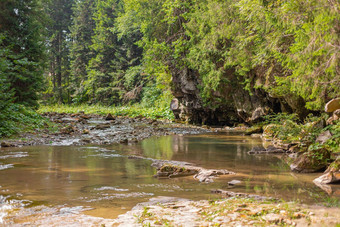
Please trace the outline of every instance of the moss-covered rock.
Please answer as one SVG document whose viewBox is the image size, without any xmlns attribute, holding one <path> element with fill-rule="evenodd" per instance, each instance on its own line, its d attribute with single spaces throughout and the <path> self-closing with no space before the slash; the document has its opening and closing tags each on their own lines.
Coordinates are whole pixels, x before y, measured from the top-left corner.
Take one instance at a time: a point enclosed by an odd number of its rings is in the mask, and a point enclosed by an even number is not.
<svg viewBox="0 0 340 227">
<path fill-rule="evenodd" d="M 309 151 L 300 155 L 290 166 L 291 170 L 295 172 L 305 173 L 309 173 L 318 172 L 323 170 L 327 168 L 329 157 L 330 159 L 330 152 L 325 149 L 318 149 L 320 150 Z"/>
</svg>

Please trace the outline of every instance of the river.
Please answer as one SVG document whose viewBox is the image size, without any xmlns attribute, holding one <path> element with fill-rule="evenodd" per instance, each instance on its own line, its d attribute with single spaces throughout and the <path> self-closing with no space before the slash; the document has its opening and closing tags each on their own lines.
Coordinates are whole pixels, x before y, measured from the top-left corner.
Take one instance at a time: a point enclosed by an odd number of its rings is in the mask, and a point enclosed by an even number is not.
<svg viewBox="0 0 340 227">
<path fill-rule="evenodd" d="M 270 155 L 252 155 L 246 154 L 251 148 L 263 144 L 260 139 L 233 133 L 211 133 L 202 135 L 176 135 L 150 138 L 135 144 L 119 144 L 100 146 L 37 146 L 0 149 L 0 224 L 9 225 L 20 225 L 24 224 L 43 225 L 69 223 L 76 218 L 78 223 L 94 224 L 109 223 L 119 215 L 125 213 L 138 203 L 147 201 L 151 198 L 158 196 L 169 196 L 185 198 L 195 200 L 220 198 L 210 193 L 211 189 L 219 189 L 256 194 L 281 198 L 286 201 L 296 201 L 309 204 L 320 204 L 339 203 L 340 193 L 329 195 L 313 184 L 312 180 L 321 174 L 296 174 L 291 172 L 288 166 L 280 158 Z M 156 172 L 155 168 L 151 167 L 151 161 L 146 159 L 129 159 L 130 154 L 156 159 L 186 161 L 205 168 L 224 169 L 236 172 L 236 175 L 227 175 L 215 178 L 213 183 L 208 184 L 199 182 L 191 176 L 182 178 L 160 179 L 153 177 Z M 232 180 L 238 180 L 242 183 L 231 186 L 227 183 Z M 334 185 L 335 191 L 340 191 L 340 185 Z"/>
</svg>

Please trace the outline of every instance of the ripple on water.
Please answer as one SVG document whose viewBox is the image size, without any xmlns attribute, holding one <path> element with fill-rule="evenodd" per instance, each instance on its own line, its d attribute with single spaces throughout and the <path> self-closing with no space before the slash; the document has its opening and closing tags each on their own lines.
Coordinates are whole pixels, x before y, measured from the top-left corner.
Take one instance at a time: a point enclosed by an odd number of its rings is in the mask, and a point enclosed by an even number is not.
<svg viewBox="0 0 340 227">
<path fill-rule="evenodd" d="M 182 191 L 185 190 L 180 187 L 180 186 L 173 184 L 137 184 L 136 187 L 141 188 L 148 188 L 150 187 L 160 189 L 164 191 L 169 191 L 169 190 L 173 191 L 174 190 Z"/>
<path fill-rule="evenodd" d="M 124 157 L 122 155 L 118 154 L 111 154 L 99 153 L 101 154 L 89 155 L 87 156 L 96 157 L 108 158 L 117 157 Z"/>
<path fill-rule="evenodd" d="M 102 201 L 107 200 L 121 199 L 128 198 L 139 198 L 143 197 L 154 196 L 154 193 L 136 192 L 131 192 L 133 193 L 117 194 L 105 194 L 99 195 L 102 197 L 90 199 L 87 197 L 81 197 L 77 199 L 82 200 L 83 200 L 89 203 L 94 202 Z"/>
<path fill-rule="evenodd" d="M 96 191 L 109 191 L 107 190 L 114 191 L 129 191 L 129 189 L 125 189 L 114 187 L 108 186 L 104 186 L 102 187 L 93 189 Z"/>
<path fill-rule="evenodd" d="M 9 169 L 7 168 L 12 168 L 15 166 L 12 164 L 0 164 L 0 170 Z"/>
<path fill-rule="evenodd" d="M 1 154 L 0 159 L 16 158 L 20 158 L 29 156 L 28 153 L 29 152 L 15 152 L 14 154 L 14 152 L 10 154 L 2 155 Z"/>
<path fill-rule="evenodd" d="M 50 145 L 55 146 L 67 146 L 72 145 L 76 143 L 79 143 L 80 139 L 65 139 L 65 140 L 54 142 Z"/>
<path fill-rule="evenodd" d="M 9 196 L 4 196 L 0 195 L 0 224 L 2 224 L 5 222 L 5 218 L 7 217 L 9 213 L 13 213 L 13 211 L 21 208 L 32 202 L 25 200 L 9 199 Z"/>
</svg>

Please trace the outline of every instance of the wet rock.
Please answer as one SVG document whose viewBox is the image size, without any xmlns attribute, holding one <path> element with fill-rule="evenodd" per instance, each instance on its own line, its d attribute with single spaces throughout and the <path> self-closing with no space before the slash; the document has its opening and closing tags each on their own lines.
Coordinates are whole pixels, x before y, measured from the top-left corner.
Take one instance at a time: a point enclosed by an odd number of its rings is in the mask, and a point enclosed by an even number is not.
<svg viewBox="0 0 340 227">
<path fill-rule="evenodd" d="M 318 172 L 324 170 L 327 166 L 327 160 L 330 156 L 330 155 L 328 151 L 324 149 L 319 149 L 321 150 L 314 151 L 310 151 L 302 154 L 295 160 L 293 162 L 290 166 L 291 170 L 295 172 L 305 173 L 309 173 Z"/>
<path fill-rule="evenodd" d="M 1 147 L 15 147 L 15 144 L 5 141 L 2 141 L 1 143 Z"/>
<path fill-rule="evenodd" d="M 160 160 L 153 160 L 152 166 L 157 168 L 157 172 L 155 176 L 156 177 L 167 177 L 171 178 L 176 177 L 180 177 L 194 175 L 194 178 L 200 181 L 200 182 L 209 183 L 213 182 L 213 178 L 217 177 L 219 175 L 235 174 L 235 173 L 227 170 L 223 170 L 205 169 L 201 167 L 197 167 L 192 165 L 192 164 L 185 162 L 172 161 Z"/>
<path fill-rule="evenodd" d="M 219 175 L 235 174 L 235 173 L 227 171 L 227 170 L 209 170 L 201 168 L 200 168 L 198 172 L 194 177 L 194 178 L 199 180 L 200 182 L 209 183 L 213 182 L 213 178 Z"/>
<path fill-rule="evenodd" d="M 229 181 L 228 184 L 229 186 L 233 186 L 237 184 L 240 184 L 242 182 L 238 180 L 231 180 L 233 181 Z"/>
<path fill-rule="evenodd" d="M 70 134 L 74 132 L 75 130 L 75 128 L 70 125 L 68 126 L 67 126 L 61 129 L 60 132 L 60 133 L 65 134 Z"/>
<path fill-rule="evenodd" d="M 326 142 L 328 142 L 326 141 L 332 137 L 332 136 L 331 132 L 328 130 L 326 131 L 321 133 L 317 138 L 315 142 L 317 143 L 324 144 Z"/>
<path fill-rule="evenodd" d="M 247 129 L 245 133 L 247 135 L 249 135 L 257 133 L 262 133 L 263 131 L 263 130 L 262 126 L 254 126 L 252 127 Z"/>
<path fill-rule="evenodd" d="M 110 121 L 111 120 L 115 120 L 115 116 L 114 118 L 111 113 L 108 113 L 105 118 L 105 120 Z"/>
<path fill-rule="evenodd" d="M 81 141 L 81 142 L 86 143 L 91 143 L 91 139 L 87 138 L 83 138 Z"/>
<path fill-rule="evenodd" d="M 340 181 L 340 157 L 338 157 L 327 169 L 323 175 L 313 180 L 314 183 L 319 184 L 326 184 L 339 183 Z"/>
<path fill-rule="evenodd" d="M 337 99 L 333 99 L 326 104 L 325 107 L 325 112 L 331 113 L 339 109 L 340 109 L 340 98 L 335 98 Z"/>
<path fill-rule="evenodd" d="M 85 129 L 81 132 L 84 134 L 89 134 L 91 132 L 87 129 Z"/>
<path fill-rule="evenodd" d="M 287 151 L 281 148 L 278 148 L 274 146 L 268 146 L 266 150 L 268 154 L 269 153 L 284 153 Z"/>
<path fill-rule="evenodd" d="M 156 175 L 159 177 L 168 177 L 170 178 L 187 176 L 194 175 L 198 173 L 198 170 L 196 169 L 187 168 L 182 166 L 176 166 L 168 164 L 165 164 L 158 170 Z"/>
<path fill-rule="evenodd" d="M 248 153 L 249 154 L 259 154 L 266 153 L 266 149 L 262 147 L 256 146 L 257 147 L 253 147 Z"/>
<path fill-rule="evenodd" d="M 100 124 L 96 125 L 94 129 L 100 130 L 104 130 L 111 127 L 109 123 L 107 124 Z"/>
<path fill-rule="evenodd" d="M 123 138 L 125 139 L 122 139 L 118 142 L 122 144 L 127 144 L 129 142 L 127 138 Z"/>
</svg>

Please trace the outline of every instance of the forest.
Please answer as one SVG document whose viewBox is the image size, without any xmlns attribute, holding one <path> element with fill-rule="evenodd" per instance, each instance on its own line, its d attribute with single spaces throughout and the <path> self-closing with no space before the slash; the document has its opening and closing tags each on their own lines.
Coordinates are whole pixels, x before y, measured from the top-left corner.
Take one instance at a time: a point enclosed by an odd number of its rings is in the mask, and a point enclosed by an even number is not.
<svg viewBox="0 0 340 227">
<path fill-rule="evenodd" d="M 58 104 L 119 106 L 141 104 L 141 108 L 162 106 L 164 111 L 168 111 L 171 99 L 177 98 L 175 116 L 192 123 L 207 124 L 232 124 L 236 122 L 250 122 L 255 110 L 262 116 L 279 112 L 296 113 L 303 118 L 310 113 L 322 112 L 325 103 L 339 95 L 339 29 L 339 2 L 335 0 L 307 1 L 296 0 L 292 1 L 243 0 L 238 1 L 182 0 L 175 1 L 113 0 L 83 0 L 79 1 L 65 0 L 50 1 L 36 0 L 3 0 L 1 4 L 1 99 L 1 122 L 6 121 L 8 113 L 25 107 L 36 108 L 40 105 Z M 10 125 L 0 125 L 2 134 L 11 129 Z"/>
<path fill-rule="evenodd" d="M 80 192 L 91 194 L 80 198 L 93 202 L 92 197 L 108 190 L 127 193 L 122 201 L 153 195 L 163 195 L 165 191 L 186 194 L 189 199 L 191 191 L 207 190 L 233 198 L 223 206 L 217 202 L 201 202 L 213 211 L 199 214 L 212 224 L 226 224 L 222 221 L 213 222 L 212 213 L 237 212 L 240 208 L 246 217 L 240 226 L 254 222 L 259 225 L 270 224 L 295 225 L 292 220 L 304 218 L 311 224 L 311 214 L 295 211 L 273 208 L 275 215 L 285 216 L 272 222 L 261 216 L 271 214 L 261 202 L 264 198 L 246 194 L 250 192 L 267 196 L 279 195 L 288 199 L 324 200 L 323 204 L 339 208 L 340 150 L 340 0 L 29 0 L 0 0 L 0 170 L 14 175 L 7 183 L 5 173 L 0 176 L 0 224 L 5 216 L 2 205 L 16 196 L 4 196 L 6 184 L 19 186 L 23 181 L 13 182 L 20 174 L 13 172 L 34 164 L 11 163 L 12 158 L 28 158 L 35 157 L 40 166 L 62 160 L 61 164 L 51 165 L 41 173 L 54 175 L 44 178 L 27 171 L 40 185 L 43 179 L 56 179 L 58 185 L 84 178 L 94 185 L 86 185 L 86 180 L 79 180 Z M 116 170 L 118 175 L 109 176 L 118 182 L 139 179 L 137 190 L 144 190 L 148 183 L 158 187 L 164 187 L 157 177 L 193 176 L 200 183 L 197 188 L 178 191 L 179 186 L 191 188 L 193 183 L 175 181 L 173 188 L 162 191 L 134 192 L 130 184 L 123 184 L 128 190 L 116 185 L 94 188 Z M 151 207 L 131 216 L 144 225 L 161 223 L 179 225 L 184 223 L 167 222 Z M 233 171 L 208 169 L 212 166 L 225 167 L 226 163 L 232 167 L 237 162 L 241 167 L 232 169 L 241 180 L 228 176 L 231 181 L 221 186 L 224 190 L 207 187 L 219 175 L 235 175 Z M 49 194 L 60 193 L 55 201 L 65 204 L 63 186 L 53 188 Z M 322 173 L 322 177 L 314 175 L 301 178 L 300 173 Z M 35 145 L 50 145 L 46 152 Z M 242 190 L 235 192 L 224 191 L 225 187 Z M 262 213 L 251 214 L 261 204 Z M 98 179 L 93 172 L 99 171 L 105 170 Z M 15 215 L 8 219 L 10 224 L 15 223 Z M 46 182 L 38 190 L 55 182 Z M 287 169 L 295 179 L 288 179 Z M 92 144 L 96 149 L 80 146 Z M 113 204 L 103 202 L 105 209 Z M 132 208 L 132 202 L 121 206 Z M 278 174 L 278 182 L 270 179 Z M 38 224 L 32 216 L 30 224 Z M 272 155 L 281 155 L 279 162 Z M 180 203 L 176 208 L 189 207 Z M 81 176 L 84 168 L 90 172 Z M 207 222 L 196 222 L 198 227 Z M 244 163 L 249 164 L 250 173 Z M 109 194 L 103 194 L 101 201 Z M 70 167 L 64 171 L 63 165 Z M 88 206 L 81 201 L 80 206 Z M 109 152 L 122 152 L 113 155 Z M 69 171 L 67 177 L 62 174 Z M 88 159 L 83 163 L 85 155 Z M 98 217 L 105 218 L 101 213 Z"/>
</svg>

